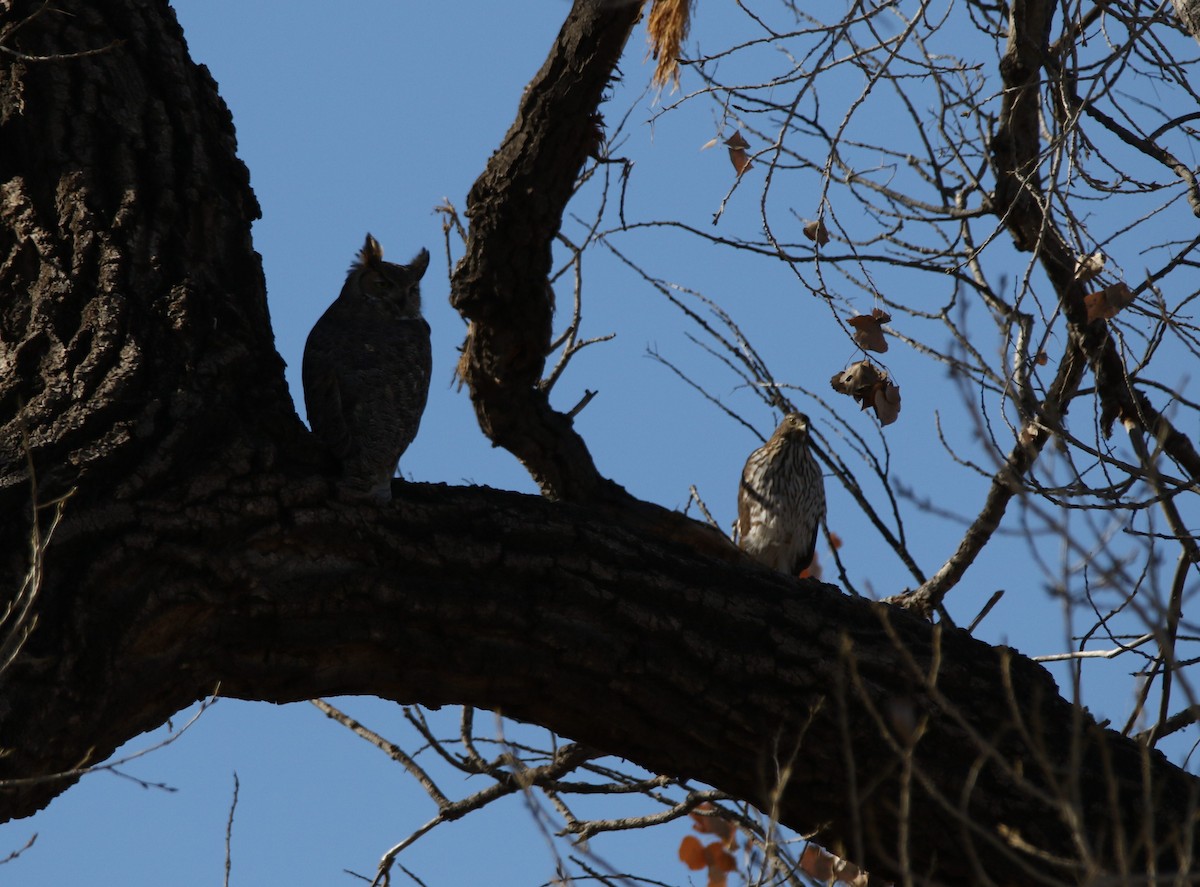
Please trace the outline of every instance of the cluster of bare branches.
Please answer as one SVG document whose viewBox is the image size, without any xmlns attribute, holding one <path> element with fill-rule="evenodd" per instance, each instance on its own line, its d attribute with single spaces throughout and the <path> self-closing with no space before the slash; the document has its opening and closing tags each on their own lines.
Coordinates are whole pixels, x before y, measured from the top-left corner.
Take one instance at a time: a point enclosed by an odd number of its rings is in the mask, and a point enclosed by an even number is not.
<svg viewBox="0 0 1200 887">
<path fill-rule="evenodd" d="M 515 727 L 496 718 L 491 731 L 477 729 L 475 709 L 463 707 L 456 736 L 440 736 L 422 707 L 403 706 L 403 717 L 421 739 L 419 747 L 409 751 L 362 724 L 326 700 L 313 700 L 313 704 L 329 717 L 395 760 L 415 779 L 436 807 L 436 814 L 384 853 L 371 884 L 390 885 L 391 871 L 401 853 L 432 830 L 512 795 L 524 796 L 533 819 L 554 845 L 554 839 L 570 837 L 581 870 L 606 867 L 602 860 L 587 853 L 587 841 L 602 833 L 649 827 L 677 820 L 704 806 L 750 829 L 756 826 L 748 817 L 716 803 L 731 800 L 721 792 L 693 787 L 683 780 L 658 775 L 630 773 L 595 750 L 574 743 L 560 744 L 552 734 L 548 748 L 537 747 L 506 734 Z M 577 814 L 576 802 L 603 796 L 634 796 L 651 801 L 653 813 L 615 818 L 594 818 Z M 487 787 L 453 801 L 439 785 L 438 771 L 488 778 Z M 435 767 L 421 764 L 422 757 L 433 758 Z M 568 867 L 560 856 L 557 869 L 563 873 Z"/>
<path fill-rule="evenodd" d="M 609 337 L 582 338 L 583 257 L 598 247 L 683 314 L 693 342 L 759 403 L 780 413 L 802 407 L 825 417 L 819 457 L 916 583 L 916 591 L 894 601 L 952 624 L 945 602 L 986 546 L 1016 539 L 1062 612 L 1067 651 L 1039 658 L 1066 665 L 1075 698 L 1082 699 L 1085 662 L 1130 661 L 1141 682 L 1120 729 L 1148 749 L 1200 720 L 1200 702 L 1189 678 L 1200 634 L 1185 608 L 1196 587 L 1199 463 L 1189 432 L 1198 419 L 1189 363 L 1200 356 L 1200 328 L 1192 309 L 1200 293 L 1196 143 L 1200 98 L 1193 86 L 1200 60 L 1181 20 L 1164 5 L 1143 2 L 990 4 L 974 1 L 949 7 L 862 2 L 828 13 L 786 2 L 753 10 L 741 4 L 748 37 L 682 60 L 684 93 L 654 110 L 655 123 L 696 106 L 715 108 L 719 138 L 738 132 L 731 186 L 707 225 L 678 217 L 629 218 L 625 207 L 631 162 L 622 156 L 630 112 L 609 131 L 606 149 L 577 185 L 599 195 L 579 237 L 560 240 L 566 257 L 552 278 L 573 281 L 573 312 L 556 344 L 562 355 L 543 383 L 548 391 L 578 348 Z M 714 298 L 632 258 L 625 241 L 669 228 L 746 259 L 784 265 L 831 329 L 856 342 L 850 319 L 882 307 L 890 317 L 887 336 L 945 378 L 937 396 L 961 421 L 935 429 L 949 465 L 984 479 L 986 493 L 974 512 L 949 507 L 898 478 L 886 435 L 867 435 L 825 391 L 787 380 L 767 363 L 773 351 Z M 390 753 L 418 779 L 438 807 L 438 815 L 386 853 L 375 881 L 382 882 L 399 852 L 433 827 L 509 793 L 537 793 L 557 817 L 556 835 L 578 838 L 695 815 L 701 803 L 736 825 L 771 863 L 746 874 L 747 883 L 798 883 L 811 875 L 794 854 L 767 817 L 681 782 L 622 772 L 577 745 L 537 749 L 497 739 L 500 754 L 486 758 L 465 712 L 455 752 L 434 735 L 419 710 L 404 710 L 430 751 L 460 771 L 491 776 L 495 783 L 463 801 L 450 801 L 412 757 L 323 703 L 324 711 Z M 1078 786 L 1046 762 L 1035 762 L 1045 782 L 1013 770 L 1014 781 L 1059 808 L 1074 845 L 1038 849 L 1046 868 L 1027 873 L 1037 880 L 1130 878 L 1151 848 L 1117 829 L 1128 867 L 1117 873 L 1098 870 Z M 581 820 L 564 798 L 600 792 L 643 795 L 664 809 L 619 820 Z M 911 756 L 923 716 L 900 702 L 875 714 L 909 780 L 923 780 Z M 672 354 L 652 354 L 724 416 L 755 431 L 746 407 L 721 396 Z M 923 564 L 909 541 L 916 517 L 958 527 L 938 570 Z M 756 203 L 758 230 L 730 229 L 726 210 L 737 201 Z M 852 655 L 842 704 L 876 705 L 869 688 L 857 685 Z M 854 594 L 862 577 L 830 547 L 842 586 Z M 1003 835 L 974 837 L 1033 852 L 1016 828 Z M 951 819 L 970 830 L 970 812 L 947 797 Z M 1001 757 L 987 737 L 973 737 L 981 760 Z M 1004 593 L 997 592 L 969 625 L 972 631 Z M 828 874 L 851 882 L 860 873 L 852 866 Z M 932 689 L 937 676 L 913 674 Z"/>
<path fill-rule="evenodd" d="M 599 233 L 603 245 L 684 314 L 695 341 L 740 384 L 773 410 L 804 408 L 825 418 L 821 458 L 918 586 L 896 602 L 948 620 L 944 602 L 983 551 L 1000 535 L 1018 536 L 1062 610 L 1075 672 L 1094 648 L 1143 660 L 1140 689 L 1124 728 L 1152 742 L 1195 720 L 1197 699 L 1186 677 L 1200 632 L 1185 612 L 1199 562 L 1192 499 L 1200 479 L 1200 460 L 1193 442 L 1200 401 L 1190 392 L 1200 336 L 1196 317 L 1200 200 L 1195 154 L 1200 98 L 1194 87 L 1200 56 L 1181 19 L 1165 5 L 1135 1 L 1089 5 L 1046 1 L 1029 4 L 966 3 L 951 7 L 864 2 L 826 13 L 786 3 L 743 11 L 746 34 L 731 46 L 705 43 L 685 62 L 684 94 L 666 100 L 653 116 L 658 126 L 695 106 L 714 109 L 720 136 L 739 133 L 731 184 L 709 227 L 686 218 L 621 219 Z M 771 346 L 711 296 L 669 281 L 674 269 L 646 269 L 618 244 L 665 228 L 702 240 L 734 257 L 785 266 L 809 298 L 809 311 L 855 346 L 851 319 L 884 309 L 892 342 L 924 361 L 925 377 L 904 379 L 939 404 L 936 432 L 948 466 L 985 480 L 986 494 L 974 512 L 918 492 L 898 478 L 886 437 L 865 435 L 833 397 L 774 372 Z M 914 517 L 945 517 L 960 536 L 947 535 L 943 566 L 924 565 L 910 543 Z M 716 395 L 673 355 L 654 355 L 733 420 L 753 428 L 745 410 Z M 730 224 L 726 211 L 737 202 L 756 204 L 757 230 Z M 852 592 L 862 578 L 838 559 L 838 580 Z"/>
<path fill-rule="evenodd" d="M 822 702 L 844 722 L 845 789 L 858 813 L 851 843 L 822 848 L 819 835 L 798 835 L 779 825 L 776 808 L 806 767 L 804 745 L 773 749 L 771 801 L 760 810 L 727 795 L 680 779 L 647 773 L 597 751 L 497 717 L 481 728 L 475 709 L 462 708 L 456 730 L 447 731 L 447 711 L 434 714 L 415 706 L 402 707 L 406 738 L 398 742 L 380 735 L 325 699 L 312 701 L 326 716 L 396 761 L 422 788 L 437 809 L 434 815 L 384 852 L 372 876 L 349 873 L 372 885 L 390 885 L 395 869 L 422 885 L 421 875 L 402 865 L 402 853 L 431 832 L 509 797 L 518 797 L 551 851 L 555 875 L 546 884 L 593 883 L 607 885 L 665 883 L 612 865 L 592 838 L 632 829 L 659 829 L 663 853 L 655 869 L 678 847 L 679 860 L 712 887 L 736 883 L 774 887 L 840 883 L 857 887 L 879 882 L 851 860 L 869 857 L 904 875 L 911 884 L 991 883 L 999 876 L 980 860 L 1000 858 L 1032 884 L 1141 884 L 1148 868 L 1174 883 L 1189 883 L 1195 815 L 1154 826 L 1158 790 L 1145 767 L 1142 786 L 1122 784 L 1129 762 L 1096 752 L 1101 731 L 1079 719 L 1073 736 L 1048 735 L 1039 721 L 1020 717 L 1016 685 L 998 688 L 997 704 L 1012 711 L 1009 737 L 981 732 L 940 689 L 938 665 L 931 670 L 910 656 L 884 616 L 884 634 L 913 690 L 929 694 L 924 704 L 914 695 L 881 695 L 852 645 L 842 647 L 840 678 Z M 1000 800 L 965 781 L 958 796 L 940 791 L 941 777 L 930 768 L 964 766 L 976 775 L 996 769 L 1013 795 L 1033 798 L 1057 812 L 1057 832 L 1032 832 L 1020 820 L 984 827 L 978 806 Z M 974 872 L 915 871 L 909 854 L 924 824 L 913 823 L 906 809 L 915 793 L 933 791 L 944 826 L 961 834 L 964 843 L 978 847 Z M 867 713 L 882 737 L 899 778 L 898 796 L 862 778 L 862 752 L 849 725 L 851 709 Z M 928 761 L 917 752 L 934 719 L 952 722 L 962 734 L 961 762 Z M 900 805 L 900 831 L 881 833 L 872 822 L 880 805 Z M 482 778 L 485 786 L 456 799 L 442 787 L 456 777 Z M 1149 742 L 1129 743 L 1121 753 L 1146 760 L 1155 753 Z M 1015 760 L 1009 746 L 1014 737 L 1033 754 Z M 660 828 L 679 821 L 691 822 L 693 835 Z M 628 815 L 597 815 L 596 810 L 613 810 L 614 804 Z"/>
<path fill-rule="evenodd" d="M 785 2 L 768 9 L 741 5 L 747 36 L 682 60 L 684 93 L 655 108 L 655 124 L 696 107 L 715 108 L 719 138 L 731 145 L 732 182 L 707 226 L 682 217 L 631 218 L 625 209 L 632 162 L 624 156 L 631 111 L 623 113 L 576 187 L 595 198 L 573 237 L 559 236 L 561 259 L 549 282 L 571 281 L 573 311 L 553 344 L 560 356 L 541 384 L 548 392 L 580 349 L 611 336 L 583 337 L 584 258 L 597 249 L 679 310 L 694 342 L 757 404 L 782 413 L 799 407 L 824 417 L 818 456 L 916 584 L 895 602 L 953 625 L 945 603 L 986 546 L 1016 539 L 1060 606 L 1069 650 L 1040 658 L 1067 665 L 1075 699 L 1082 699 L 1085 662 L 1133 661 L 1141 680 L 1121 730 L 1149 749 L 1200 719 L 1200 702 L 1188 678 L 1200 629 L 1185 613 L 1200 559 L 1194 526 L 1200 515 L 1186 499 L 1200 484 L 1200 461 L 1186 431 L 1200 411 L 1185 362 L 1200 356 L 1196 303 L 1200 205 L 1194 153 L 1200 98 L 1192 86 L 1200 59 L 1180 20 L 1160 3 L 972 3 L 950 6 L 861 2 L 827 13 Z M 399 853 L 432 829 L 508 795 L 524 793 L 535 820 L 549 837 L 585 842 L 598 834 L 708 815 L 733 825 L 699 830 L 721 835 L 718 861 L 741 833 L 749 849 L 740 866 L 708 861 L 710 885 L 737 869 L 748 884 L 794 884 L 866 878 L 852 863 L 778 829 L 772 817 L 682 781 L 630 771 L 573 743 L 540 748 L 477 732 L 468 709 L 454 738 L 439 737 L 419 708 L 403 709 L 423 746 L 405 751 L 322 701 L 325 713 L 385 751 L 415 777 L 436 805 L 436 815 L 386 852 L 372 883 L 387 883 Z M 939 389 L 940 409 L 966 418 L 935 430 L 949 465 L 984 479 L 986 494 L 973 513 L 921 494 L 898 478 L 886 435 L 865 433 L 833 396 L 774 371 L 772 349 L 715 298 L 671 279 L 675 269 L 646 267 L 623 244 L 667 228 L 744 259 L 784 265 L 823 322 L 857 346 L 853 320 L 881 308 L 889 339 L 946 381 L 904 381 Z M 1025 772 L 964 721 L 960 724 L 979 761 L 1001 762 L 1017 788 L 1059 809 L 1067 838 L 1063 846 L 1037 847 L 1017 826 L 996 836 L 974 829 L 969 799 L 943 798 L 948 819 L 968 838 L 1011 850 L 1031 879 L 1046 882 L 1128 881 L 1162 848 L 1122 831 L 1120 810 L 1108 810 L 1121 850 L 1119 871 L 1103 870 L 1086 819 L 1098 813 L 1074 774 L 1058 772 L 1048 755 Z M 846 681 L 830 704 L 868 707 L 911 786 L 929 784 L 912 754 L 929 715 L 900 698 L 882 704 L 858 676 L 854 654 L 846 651 Z M 675 355 L 652 355 L 724 416 L 757 433 L 746 406 L 720 396 Z M 910 526 L 937 517 L 958 530 L 938 570 L 921 563 Z M 571 800 L 600 794 L 641 797 L 658 809 L 615 819 L 580 816 Z M 461 773 L 489 777 L 486 789 L 452 801 L 417 758 L 424 753 Z M 593 857 L 568 852 L 558 876 L 610 883 L 640 879 L 614 873 Z M 888 847 L 835 848 L 843 856 L 867 852 L 908 873 L 905 834 Z M 730 223 L 727 211 L 737 202 L 756 204 L 756 231 Z M 863 571 L 843 562 L 831 544 L 840 583 L 857 594 Z M 937 677 L 910 663 L 913 680 L 937 696 Z M 453 206 L 446 204 L 446 230 L 467 239 Z M 1044 745 L 1036 724 L 1018 725 L 1032 747 Z M 1000 590 L 968 625 L 971 631 L 1004 594 Z M 937 873 L 912 873 L 915 882 L 938 883 Z M 943 698 L 941 716 L 955 718 L 953 702 Z M 1188 846 L 1191 825 L 1181 825 L 1179 847 Z M 790 762 L 779 762 L 782 792 Z"/>
<path fill-rule="evenodd" d="M 762 725 L 777 715 L 796 747 L 774 750 L 773 799 L 782 810 L 817 715 L 836 725 L 845 796 L 835 832 L 850 839 L 826 852 L 778 827 L 782 816 L 680 778 L 636 771 L 582 744 L 528 741 L 512 724 L 482 732 L 469 708 L 449 735 L 419 707 L 402 708 L 415 748 L 388 739 L 323 700 L 318 709 L 395 760 L 426 792 L 436 812 L 385 851 L 368 883 L 388 884 L 403 852 L 433 830 L 508 797 L 520 797 L 557 852 L 557 881 L 646 882 L 608 867 L 588 846 L 599 835 L 690 819 L 716 843 L 681 845 L 682 860 L 722 885 L 735 870 L 746 883 L 777 885 L 867 878 L 850 860 L 874 860 L 913 883 L 1142 883 L 1165 871 L 1181 883 L 1192 878 L 1198 799 L 1154 770 L 1160 744 L 1200 721 L 1194 674 L 1200 630 L 1187 608 L 1196 591 L 1199 458 L 1192 438 L 1200 410 L 1188 367 L 1200 354 L 1196 161 L 1197 45 L 1165 3 L 967 0 L 948 6 L 855 0 L 836 12 L 783 1 L 769 8 L 738 2 L 743 31 L 714 48 L 698 19 L 676 97 L 658 97 L 655 127 L 700 109 L 730 149 L 729 185 L 706 218 L 635 215 L 629 208 L 632 160 L 622 157 L 641 94 L 607 130 L 593 103 L 611 64 L 548 65 L 522 97 L 521 119 L 543 121 L 500 149 L 467 201 L 472 220 L 494 199 L 531 225 L 526 256 L 486 224 L 465 229 L 449 201 L 443 208 L 448 261 L 453 231 L 466 247 L 452 275 L 452 301 L 469 326 L 460 367 L 487 435 L 523 460 L 549 499 L 628 508 L 620 543 L 637 532 L 627 494 L 598 473 L 571 422 L 593 393 L 560 415 L 547 399 L 576 354 L 612 336 L 584 334 L 587 263 L 609 261 L 680 311 L 692 340 L 751 403 L 726 398 L 674 353 L 654 356 L 724 417 L 754 431 L 750 410 L 803 411 L 819 416 L 818 457 L 885 550 L 897 556 L 916 589 L 890 600 L 947 625 L 947 631 L 907 620 L 933 638 L 922 662 L 901 639 L 892 608 L 874 607 L 873 637 L 887 653 L 873 661 L 841 634 L 838 667 L 798 714 L 776 704 L 745 734 L 768 745 Z M 823 387 L 839 365 L 798 381 L 780 369 L 779 348 L 719 297 L 676 281 L 678 267 L 652 265 L 628 244 L 665 234 L 694 239 L 749 266 L 784 269 L 817 324 L 940 406 L 923 437 L 940 443 L 947 469 L 979 481 L 979 502 L 949 504 L 903 483 L 891 441 Z M 949 605 L 983 552 L 1015 540 L 1061 613 L 1065 651 L 1049 655 L 1082 703 L 1092 662 L 1133 662 L 1140 683 L 1112 737 L 1060 696 L 1041 668 L 953 632 Z M 32 627 L 45 544 L 62 514 L 62 500 L 39 504 L 35 491 L 29 575 L 0 619 L 0 672 L 17 655 Z M 974 643 L 963 670 L 992 668 L 977 688 L 1000 714 L 985 733 L 943 689 L 942 644 Z M 966 847 L 951 873 L 914 870 L 913 798 Z M 652 31 L 674 48 L 698 11 L 685 0 L 657 0 Z M 628 28 L 596 26 L 562 53 L 602 47 L 604 58 L 619 59 Z M 1053 813 L 1037 835 L 1000 816 L 1031 798 Z M 841 586 L 855 595 L 870 591 L 869 567 L 844 561 L 830 544 Z M 458 799 L 446 787 L 443 772 L 485 779 L 485 787 Z M 759 673 L 818 668 L 795 653 L 805 637 Z M 956 761 L 932 760 L 922 740 L 937 725 L 944 741 Z M 1165 824 L 1154 816 L 1159 792 L 1187 814 Z M 867 346 L 856 319 L 870 316 L 888 336 Z M 1055 706 L 1050 724 L 1075 719 L 1074 732 L 1050 734 L 1036 718 Z M 927 548 L 935 518 L 950 526 L 932 563 Z M 571 230 L 559 225 L 568 191 L 581 196 Z M 967 624 L 972 632 L 992 607 L 1008 605 L 999 592 Z M 555 306 L 569 287 L 574 297 L 550 336 Z M 538 168 L 537 189 L 512 177 L 527 165 Z M 225 833 L 227 881 L 237 784 Z M 124 761 L 27 780 L 71 778 Z M 549 262 L 541 237 L 556 236 L 558 265 Z M 827 596 L 855 616 L 868 605 Z M 590 15 L 607 4 L 578 3 L 571 14 Z M 625 816 L 608 816 L 613 799 L 630 804 Z M 645 570 L 641 549 L 621 557 Z M 571 99 L 550 103 L 548 83 Z M 735 688 L 754 690 L 748 667 Z M 232 567 L 229 586 L 250 587 Z"/>
</svg>

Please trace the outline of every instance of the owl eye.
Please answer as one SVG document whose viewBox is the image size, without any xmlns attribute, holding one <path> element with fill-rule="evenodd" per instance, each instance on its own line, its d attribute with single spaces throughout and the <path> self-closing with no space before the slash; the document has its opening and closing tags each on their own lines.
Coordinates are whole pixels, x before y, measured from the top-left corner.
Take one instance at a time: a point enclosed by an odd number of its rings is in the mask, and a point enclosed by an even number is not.
<svg viewBox="0 0 1200 887">
<path fill-rule="evenodd" d="M 393 288 L 393 282 L 383 275 L 376 273 L 363 278 L 363 289 L 369 294 L 381 294 Z"/>
</svg>

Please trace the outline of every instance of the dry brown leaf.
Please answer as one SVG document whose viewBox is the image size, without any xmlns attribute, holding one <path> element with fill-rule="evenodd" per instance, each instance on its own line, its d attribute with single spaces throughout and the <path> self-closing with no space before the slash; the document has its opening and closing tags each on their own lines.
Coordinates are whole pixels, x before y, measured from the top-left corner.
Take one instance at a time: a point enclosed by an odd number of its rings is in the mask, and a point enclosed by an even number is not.
<svg viewBox="0 0 1200 887">
<path fill-rule="evenodd" d="M 1034 360 L 1035 364 L 1039 366 L 1044 366 L 1048 363 L 1049 357 L 1044 351 L 1041 350 L 1035 355 Z"/>
<path fill-rule="evenodd" d="M 657 63 L 652 82 L 659 90 L 669 82 L 677 88 L 679 80 L 678 60 L 681 48 L 689 27 L 692 0 L 654 0 L 647 24 L 648 40 L 651 46 L 651 52 Z"/>
<path fill-rule="evenodd" d="M 1105 257 L 1102 251 L 1098 250 L 1089 256 L 1081 256 L 1077 258 L 1074 274 L 1076 281 L 1086 282 L 1095 278 L 1102 272 L 1105 262 Z"/>
<path fill-rule="evenodd" d="M 801 853 L 798 866 L 801 872 L 813 880 L 826 884 L 831 884 L 835 881 L 854 887 L 867 887 L 869 875 L 855 864 L 824 849 L 810 842 Z"/>
<path fill-rule="evenodd" d="M 851 887 L 867 887 L 869 881 L 868 874 L 853 863 L 841 858 L 835 866 L 835 876 L 839 882 L 845 883 Z"/>
<path fill-rule="evenodd" d="M 719 816 L 708 815 L 717 809 L 712 803 L 704 802 L 688 815 L 692 820 L 692 826 L 694 830 L 701 833 L 712 834 L 720 839 L 726 847 L 733 849 L 737 848 L 736 835 L 736 826 L 730 821 Z"/>
<path fill-rule="evenodd" d="M 803 873 L 814 880 L 824 883 L 831 881 L 834 875 L 833 865 L 836 858 L 824 851 L 816 845 L 810 843 L 804 848 L 799 861 L 799 867 Z"/>
<path fill-rule="evenodd" d="M 687 835 L 682 839 L 678 853 L 680 859 L 690 870 L 699 870 L 707 867 L 705 850 L 699 839 L 692 835 Z"/>
<path fill-rule="evenodd" d="M 1119 282 L 1098 291 L 1084 296 L 1084 303 L 1087 310 L 1087 319 L 1089 323 L 1099 319 L 1110 319 L 1135 300 L 1135 296 L 1124 282 Z"/>
<path fill-rule="evenodd" d="M 727 874 L 724 870 L 717 868 L 709 867 L 709 878 L 707 883 L 707 887 L 726 887 L 727 883 Z"/>
<path fill-rule="evenodd" d="M 831 377 L 831 385 L 835 391 L 852 397 L 859 402 L 862 410 L 873 409 L 879 422 L 884 426 L 894 423 L 898 417 L 901 407 L 900 389 L 888 377 L 886 372 L 877 367 L 869 361 L 863 359 Z"/>
<path fill-rule="evenodd" d="M 736 870 L 736 861 L 733 856 L 726 851 L 719 842 L 712 842 L 703 849 L 711 873 L 715 871 L 724 873 Z"/>
<path fill-rule="evenodd" d="M 738 130 L 724 142 L 728 148 L 730 160 L 739 176 L 743 174 L 752 164 L 746 150 L 750 146 Z"/>
<path fill-rule="evenodd" d="M 871 388 L 881 379 L 880 371 L 870 361 L 862 360 L 852 364 L 844 370 L 837 373 L 831 378 L 831 385 L 835 391 L 858 398 L 861 392 Z"/>
<path fill-rule="evenodd" d="M 807 222 L 802 229 L 805 236 L 817 244 L 817 246 L 823 246 L 829 242 L 830 236 L 823 220 L 819 220 Z"/>
<path fill-rule="evenodd" d="M 848 323 L 854 328 L 853 339 L 864 350 L 882 353 L 888 351 L 888 344 L 883 334 L 882 325 L 890 321 L 892 316 L 876 307 L 870 315 L 865 315 L 849 318 Z"/>
<path fill-rule="evenodd" d="M 882 427 L 893 423 L 897 420 L 901 407 L 901 400 L 899 387 L 890 382 L 885 380 L 876 387 L 873 393 L 872 405 Z"/>
</svg>

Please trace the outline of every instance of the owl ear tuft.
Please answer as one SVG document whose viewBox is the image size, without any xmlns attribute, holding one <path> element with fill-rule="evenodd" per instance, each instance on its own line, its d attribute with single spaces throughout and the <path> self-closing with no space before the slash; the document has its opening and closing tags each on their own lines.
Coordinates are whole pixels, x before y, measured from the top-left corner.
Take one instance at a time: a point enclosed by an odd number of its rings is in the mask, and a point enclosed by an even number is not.
<svg viewBox="0 0 1200 887">
<path fill-rule="evenodd" d="M 359 254 L 359 259 L 358 264 L 362 267 L 376 267 L 381 263 L 383 255 L 382 248 L 376 239 L 369 233 L 367 233 L 364 245 Z"/>
<path fill-rule="evenodd" d="M 430 258 L 428 250 L 423 248 L 411 261 L 408 267 L 410 271 L 415 277 L 416 280 L 421 280 L 428 267 Z"/>
</svg>

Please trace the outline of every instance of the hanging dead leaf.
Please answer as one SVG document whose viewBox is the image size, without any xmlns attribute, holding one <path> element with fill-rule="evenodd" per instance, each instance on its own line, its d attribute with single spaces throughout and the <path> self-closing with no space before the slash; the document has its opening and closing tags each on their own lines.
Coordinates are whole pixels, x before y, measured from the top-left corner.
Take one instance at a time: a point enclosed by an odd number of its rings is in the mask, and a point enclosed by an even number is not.
<svg viewBox="0 0 1200 887">
<path fill-rule="evenodd" d="M 680 860 L 691 870 L 700 870 L 708 866 L 704 847 L 695 835 L 687 835 L 682 839 L 678 853 Z"/>
<path fill-rule="evenodd" d="M 823 220 L 819 220 L 807 222 L 802 229 L 805 236 L 819 246 L 823 246 L 829 242 L 830 236 Z"/>
<path fill-rule="evenodd" d="M 865 350 L 882 353 L 888 351 L 888 344 L 883 334 L 882 325 L 890 321 L 892 316 L 876 307 L 870 315 L 865 315 L 849 318 L 848 323 L 854 328 L 853 339 L 857 345 Z"/>
<path fill-rule="evenodd" d="M 873 409 L 879 422 L 884 426 L 894 423 L 898 417 L 901 406 L 900 389 L 888 377 L 886 372 L 877 367 L 869 361 L 864 360 L 857 362 L 831 378 L 831 385 L 835 391 L 852 397 L 859 402 L 862 410 Z"/>
<path fill-rule="evenodd" d="M 1081 256 L 1077 258 L 1074 274 L 1076 281 L 1086 282 L 1095 278 L 1102 272 L 1105 262 L 1105 255 L 1098 250 L 1089 256 Z"/>
<path fill-rule="evenodd" d="M 1049 357 L 1044 351 L 1041 350 L 1035 355 L 1034 360 L 1035 364 L 1039 366 L 1044 366 L 1048 363 Z"/>
<path fill-rule="evenodd" d="M 692 821 L 692 826 L 695 831 L 706 834 L 712 834 L 720 839 L 727 848 L 736 849 L 736 827 L 732 822 L 719 816 L 707 815 L 716 810 L 715 806 L 707 801 L 697 806 L 696 810 L 688 814 Z"/>
<path fill-rule="evenodd" d="M 862 360 L 854 363 L 831 378 L 831 385 L 835 391 L 860 399 L 863 392 L 867 391 L 881 379 L 880 370 L 867 360 Z"/>
<path fill-rule="evenodd" d="M 750 145 L 737 130 L 725 143 L 728 148 L 730 160 L 739 176 L 743 174 L 752 164 L 746 150 Z"/>
<path fill-rule="evenodd" d="M 890 425 L 897 420 L 901 407 L 900 388 L 889 381 L 884 380 L 876 387 L 873 393 L 872 405 L 879 421 L 882 426 Z"/>
<path fill-rule="evenodd" d="M 1093 293 L 1084 296 L 1084 303 L 1087 310 L 1087 319 L 1089 323 L 1099 319 L 1110 319 L 1135 300 L 1135 295 L 1124 282 L 1119 282 Z"/>
<path fill-rule="evenodd" d="M 835 876 L 838 881 L 851 887 L 867 887 L 869 880 L 868 874 L 853 863 L 844 859 L 839 859 L 835 867 Z"/>
<path fill-rule="evenodd" d="M 703 151 L 713 147 L 717 145 L 720 141 L 719 135 L 709 140 L 701 146 L 700 150 Z"/>
<path fill-rule="evenodd" d="M 705 855 L 710 871 L 710 879 L 714 872 L 726 873 L 736 870 L 736 861 L 733 856 L 726 851 L 719 842 L 713 842 L 704 848 Z"/>
<path fill-rule="evenodd" d="M 833 880 L 834 875 L 833 864 L 837 858 L 824 851 L 815 844 L 809 843 L 802 852 L 799 863 L 800 870 L 812 879 L 822 883 L 827 883 Z"/>
</svg>

